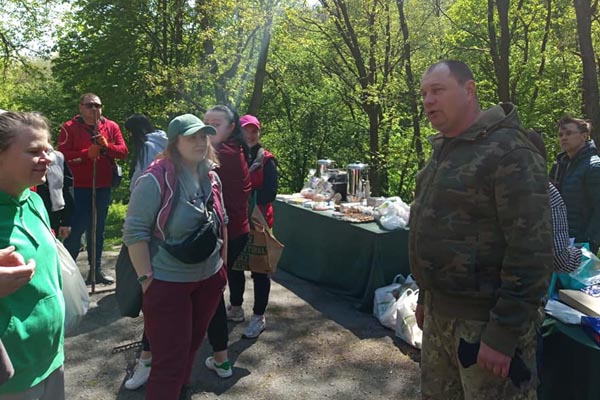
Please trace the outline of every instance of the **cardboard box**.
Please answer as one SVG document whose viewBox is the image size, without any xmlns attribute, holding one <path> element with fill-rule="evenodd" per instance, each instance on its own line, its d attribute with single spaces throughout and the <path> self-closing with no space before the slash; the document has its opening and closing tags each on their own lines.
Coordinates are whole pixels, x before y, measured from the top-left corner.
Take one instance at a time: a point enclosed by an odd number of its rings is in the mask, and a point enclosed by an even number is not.
<svg viewBox="0 0 600 400">
<path fill-rule="evenodd" d="M 568 290 L 564 289 L 559 291 L 559 299 L 563 302 L 581 312 L 587 315 L 596 317 L 600 317 L 600 298 L 596 298 L 589 295 L 581 291 L 577 290 Z"/>
</svg>

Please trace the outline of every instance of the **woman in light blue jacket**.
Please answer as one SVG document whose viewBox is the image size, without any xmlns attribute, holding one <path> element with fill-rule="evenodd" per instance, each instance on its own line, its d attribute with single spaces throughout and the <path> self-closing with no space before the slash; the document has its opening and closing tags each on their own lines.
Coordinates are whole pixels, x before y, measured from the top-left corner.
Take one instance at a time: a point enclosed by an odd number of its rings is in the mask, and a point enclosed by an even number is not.
<svg viewBox="0 0 600 400">
<path fill-rule="evenodd" d="M 168 140 L 165 131 L 155 129 L 149 119 L 144 114 L 133 114 L 125 121 L 125 128 L 131 133 L 131 140 L 134 149 L 133 156 L 130 163 L 130 191 L 132 191 L 136 181 L 143 173 L 150 163 L 161 153 L 167 148 Z"/>
<path fill-rule="evenodd" d="M 127 118 L 125 125 L 126 130 L 130 132 L 131 142 L 133 145 L 133 156 L 130 163 L 130 192 L 132 192 L 137 180 L 144 172 L 149 165 L 153 162 L 155 158 L 165 150 L 168 144 L 168 139 L 166 133 L 161 130 L 157 130 L 146 116 L 142 114 L 134 114 Z M 124 385 L 126 389 L 134 390 L 145 384 L 150 374 L 151 362 L 151 351 L 149 342 L 144 331 L 142 338 L 142 350 L 140 357 L 130 378 L 126 380 Z"/>
</svg>

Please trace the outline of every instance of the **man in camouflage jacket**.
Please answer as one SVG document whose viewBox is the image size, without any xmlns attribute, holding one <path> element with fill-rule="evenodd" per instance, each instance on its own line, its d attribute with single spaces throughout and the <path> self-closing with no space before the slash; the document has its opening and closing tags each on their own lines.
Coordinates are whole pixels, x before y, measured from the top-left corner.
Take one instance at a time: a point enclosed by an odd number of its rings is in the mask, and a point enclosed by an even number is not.
<svg viewBox="0 0 600 400">
<path fill-rule="evenodd" d="M 547 290 L 552 269 L 552 234 L 547 172 L 543 158 L 529 141 L 521 129 L 515 105 L 502 104 L 483 111 L 479 107 L 472 72 L 466 64 L 456 61 L 443 61 L 430 67 L 421 80 L 421 91 L 425 110 L 432 125 L 441 132 L 430 139 L 433 149 L 432 157 L 417 176 L 415 200 L 411 208 L 409 252 L 412 272 L 421 288 L 416 320 L 424 331 L 422 350 L 422 394 L 424 399 L 461 399 L 465 398 L 516 399 L 535 398 L 537 379 L 535 360 L 536 330 L 541 300 Z M 480 343 L 476 366 L 464 368 L 456 361 L 460 338 L 472 343 Z M 532 373 L 532 378 L 518 387 L 507 378 L 511 360 L 517 354 Z"/>
</svg>

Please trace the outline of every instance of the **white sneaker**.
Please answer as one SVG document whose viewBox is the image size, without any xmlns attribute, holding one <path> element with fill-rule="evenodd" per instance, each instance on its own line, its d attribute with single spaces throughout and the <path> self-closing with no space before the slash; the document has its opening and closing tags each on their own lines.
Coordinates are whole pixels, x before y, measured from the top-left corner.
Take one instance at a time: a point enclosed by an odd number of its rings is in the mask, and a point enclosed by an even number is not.
<svg viewBox="0 0 600 400">
<path fill-rule="evenodd" d="M 136 366 L 133 374 L 130 379 L 127 380 L 124 385 L 126 389 L 134 390 L 140 387 L 145 384 L 149 377 L 151 369 L 151 359 L 142 359 L 140 358 Z"/>
<path fill-rule="evenodd" d="M 265 330 L 266 326 L 266 321 L 264 315 L 254 315 L 251 319 L 242 336 L 244 338 L 256 338 Z"/>
<path fill-rule="evenodd" d="M 228 306 L 226 311 L 228 320 L 236 322 L 243 322 L 245 318 L 244 313 L 242 306 L 235 306 L 229 305 L 231 306 Z"/>
<path fill-rule="evenodd" d="M 228 378 L 232 376 L 232 369 L 231 364 L 229 360 L 227 360 L 220 364 L 217 364 L 212 356 L 205 359 L 205 366 L 210 370 L 214 371 L 219 377 L 224 378 Z"/>
</svg>

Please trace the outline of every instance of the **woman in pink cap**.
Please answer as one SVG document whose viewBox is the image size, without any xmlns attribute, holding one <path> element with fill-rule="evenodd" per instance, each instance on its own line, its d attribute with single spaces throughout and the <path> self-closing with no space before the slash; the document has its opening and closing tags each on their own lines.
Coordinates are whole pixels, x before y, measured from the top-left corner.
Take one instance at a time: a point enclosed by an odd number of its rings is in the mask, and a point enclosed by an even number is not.
<svg viewBox="0 0 600 400">
<path fill-rule="evenodd" d="M 246 143 L 250 149 L 248 164 L 253 193 L 256 197 L 256 204 L 264 216 L 269 226 L 272 227 L 274 219 L 272 203 L 276 197 L 278 185 L 278 177 L 276 167 L 276 160 L 273 154 L 263 148 L 260 142 L 261 128 L 259 120 L 255 116 L 247 114 L 241 117 L 240 122 Z M 252 272 L 251 276 L 254 282 L 254 300 L 253 315 L 243 334 L 243 338 L 257 338 L 266 327 L 265 314 L 270 291 L 270 278 L 268 274 Z M 229 269 L 229 284 L 231 295 L 231 310 L 242 310 L 243 297 L 245 286 L 245 272 Z"/>
</svg>

